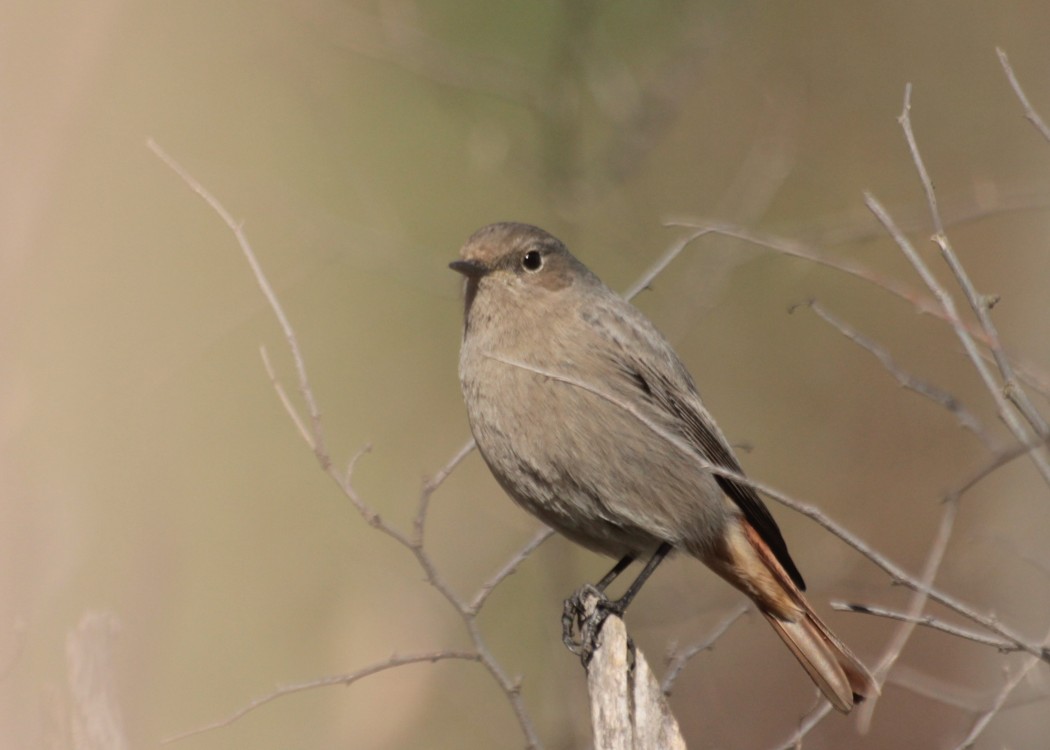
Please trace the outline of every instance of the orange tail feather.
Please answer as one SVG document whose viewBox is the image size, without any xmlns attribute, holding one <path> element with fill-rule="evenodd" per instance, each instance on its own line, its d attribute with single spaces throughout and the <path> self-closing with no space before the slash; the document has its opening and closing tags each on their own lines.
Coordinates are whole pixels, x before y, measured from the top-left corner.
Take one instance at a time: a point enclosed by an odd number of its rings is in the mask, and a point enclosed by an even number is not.
<svg viewBox="0 0 1050 750">
<path fill-rule="evenodd" d="M 867 669 L 819 618 L 758 533 L 742 518 L 738 523 L 732 525 L 726 536 L 726 544 L 716 557 L 706 557 L 708 564 L 724 578 L 751 598 L 827 699 L 838 711 L 849 712 L 857 702 L 879 693 L 878 685 Z"/>
</svg>

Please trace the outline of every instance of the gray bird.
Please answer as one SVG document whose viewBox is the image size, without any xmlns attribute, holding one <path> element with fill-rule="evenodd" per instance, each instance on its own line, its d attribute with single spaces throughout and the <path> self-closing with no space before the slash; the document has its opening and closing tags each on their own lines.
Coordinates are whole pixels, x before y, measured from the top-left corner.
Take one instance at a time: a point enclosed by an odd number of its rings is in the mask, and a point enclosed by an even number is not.
<svg viewBox="0 0 1050 750">
<path fill-rule="evenodd" d="M 474 232 L 450 267 L 466 277 L 464 326 L 459 374 L 471 429 L 482 457 L 501 486 L 520 506 L 574 542 L 621 560 L 598 586 L 600 590 L 635 559 L 649 557 L 649 564 L 619 604 L 621 609 L 670 549 L 694 556 L 751 598 L 833 706 L 844 713 L 879 689 L 867 669 L 822 622 L 802 595 L 805 585 L 773 517 L 747 480 L 725 437 L 703 404 L 691 376 L 666 340 L 640 311 L 607 287 L 547 231 L 522 223 L 497 223 Z M 712 473 L 712 465 L 729 476 Z"/>
</svg>

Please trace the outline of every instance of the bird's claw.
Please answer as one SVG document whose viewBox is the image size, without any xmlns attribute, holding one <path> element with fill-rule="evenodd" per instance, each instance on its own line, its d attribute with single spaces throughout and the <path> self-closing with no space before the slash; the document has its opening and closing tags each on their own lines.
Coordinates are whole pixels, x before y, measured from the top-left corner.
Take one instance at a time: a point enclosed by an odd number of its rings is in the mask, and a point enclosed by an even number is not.
<svg viewBox="0 0 1050 750">
<path fill-rule="evenodd" d="M 622 615 L 623 609 L 620 601 L 611 601 L 601 590 L 590 584 L 586 584 L 564 601 L 562 619 L 563 641 L 569 651 L 579 656 L 583 665 L 587 667 L 598 645 L 599 634 L 604 623 L 609 615 Z"/>
</svg>

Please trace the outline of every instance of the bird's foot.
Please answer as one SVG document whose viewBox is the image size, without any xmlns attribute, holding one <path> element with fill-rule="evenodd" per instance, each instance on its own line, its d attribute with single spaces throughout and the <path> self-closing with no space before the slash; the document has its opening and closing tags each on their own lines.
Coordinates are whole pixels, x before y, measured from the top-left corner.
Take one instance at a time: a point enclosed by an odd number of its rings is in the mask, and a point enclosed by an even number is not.
<svg viewBox="0 0 1050 750">
<path fill-rule="evenodd" d="M 563 640 L 569 651 L 579 656 L 583 665 L 587 667 L 594 652 L 599 645 L 598 640 L 602 626 L 609 615 L 622 616 L 626 604 L 622 600 L 610 601 L 602 590 L 590 584 L 586 584 L 564 601 L 562 618 Z"/>
</svg>

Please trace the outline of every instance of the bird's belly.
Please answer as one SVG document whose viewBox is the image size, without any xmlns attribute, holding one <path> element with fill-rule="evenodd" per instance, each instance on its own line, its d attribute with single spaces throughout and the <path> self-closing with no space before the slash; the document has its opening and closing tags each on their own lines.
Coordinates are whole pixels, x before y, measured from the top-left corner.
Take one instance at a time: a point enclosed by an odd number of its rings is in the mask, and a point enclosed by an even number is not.
<svg viewBox="0 0 1050 750">
<path fill-rule="evenodd" d="M 697 456 L 688 455 L 642 425 L 632 414 L 585 390 L 528 372 L 502 372 L 463 382 L 472 429 L 481 454 L 502 487 L 521 507 L 570 539 L 593 550 L 616 557 L 628 554 L 644 556 L 666 541 L 677 547 L 686 545 L 694 552 L 715 546 L 733 509 Z"/>
</svg>

